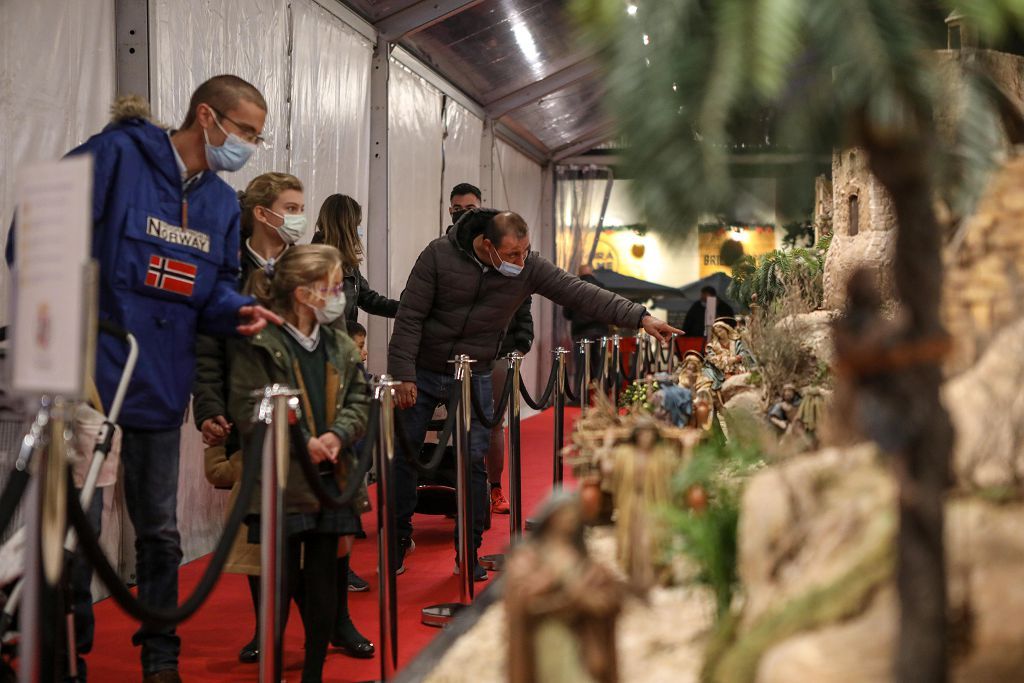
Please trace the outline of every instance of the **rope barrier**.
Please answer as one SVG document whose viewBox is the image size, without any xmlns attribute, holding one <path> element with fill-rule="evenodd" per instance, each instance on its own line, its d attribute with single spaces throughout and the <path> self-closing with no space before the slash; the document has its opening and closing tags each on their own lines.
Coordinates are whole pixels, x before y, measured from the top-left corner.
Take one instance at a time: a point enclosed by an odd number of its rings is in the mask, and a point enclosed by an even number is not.
<svg viewBox="0 0 1024 683">
<path fill-rule="evenodd" d="M 520 388 L 521 394 L 525 402 L 534 410 L 544 410 L 550 407 L 550 403 L 556 382 L 557 378 L 557 364 L 552 366 L 552 370 L 548 382 L 541 399 L 535 402 L 530 395 L 524 381 L 520 378 Z"/>
<path fill-rule="evenodd" d="M 566 396 L 570 402 L 579 402 L 579 395 L 572 392 L 572 382 L 569 378 L 568 372 L 566 374 L 566 379 L 564 389 Z M 582 357 L 580 357 L 581 361 L 582 363 Z M 582 378 L 582 372 L 581 375 Z"/>
<path fill-rule="evenodd" d="M 512 392 L 512 384 L 513 380 L 512 373 L 507 373 L 501 395 L 498 405 L 494 407 L 492 419 L 487 419 L 478 393 L 472 393 L 472 405 L 473 411 L 478 420 L 490 431 L 503 423 L 503 415 Z"/>
<path fill-rule="evenodd" d="M 146 605 L 131 593 L 107 559 L 99 543 L 98 537 L 81 506 L 73 487 L 67 487 L 68 495 L 67 507 L 70 521 L 77 533 L 83 553 L 120 607 L 133 618 L 149 626 L 158 626 L 178 624 L 191 617 L 208 598 L 219 578 L 245 516 L 258 483 L 259 467 L 253 464 L 261 461 L 264 441 L 269 425 L 257 421 L 247 443 L 244 462 L 251 464 L 244 467 L 238 496 L 225 524 L 223 533 L 213 553 L 211 560 L 193 593 L 177 607 L 169 609 L 157 608 Z"/>
<path fill-rule="evenodd" d="M 454 430 L 457 419 L 457 409 L 461 399 L 461 380 L 455 379 L 449 387 L 449 400 L 447 406 L 447 416 L 437 444 L 430 459 L 425 462 L 418 457 L 419 447 L 414 447 L 409 443 L 402 416 L 404 412 L 400 410 L 394 412 L 395 426 L 395 436 L 400 446 L 410 458 L 414 465 L 421 474 L 433 474 L 439 466 L 444 456 L 449 441 Z"/>
<path fill-rule="evenodd" d="M 292 455 L 298 462 L 305 479 L 318 500 L 325 508 L 340 509 L 351 505 L 372 464 L 380 426 L 380 403 L 372 401 L 367 430 L 364 440 L 364 448 L 358 458 L 355 466 L 346 479 L 345 486 L 339 497 L 332 494 L 324 485 L 321 474 L 309 456 L 306 444 L 303 441 L 302 432 L 298 425 L 291 426 Z"/>
</svg>

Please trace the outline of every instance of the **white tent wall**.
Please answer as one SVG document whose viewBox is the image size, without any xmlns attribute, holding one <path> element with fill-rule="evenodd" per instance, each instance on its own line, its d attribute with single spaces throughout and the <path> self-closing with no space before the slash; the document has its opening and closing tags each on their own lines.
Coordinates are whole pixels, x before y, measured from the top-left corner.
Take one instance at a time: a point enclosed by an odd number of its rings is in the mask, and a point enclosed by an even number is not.
<svg viewBox="0 0 1024 683">
<path fill-rule="evenodd" d="M 442 179 L 442 94 L 423 79 L 392 59 L 389 98 L 389 247 L 390 258 L 389 295 L 398 299 L 405 286 L 411 269 L 423 248 L 440 234 L 438 205 Z"/>
<path fill-rule="evenodd" d="M 264 95 L 268 108 L 265 131 L 270 147 L 259 150 L 243 169 L 235 173 L 225 173 L 220 176 L 237 189 L 243 189 L 251 179 L 265 172 L 289 170 L 288 142 L 289 48 L 288 0 L 150 0 L 150 40 L 151 88 L 155 118 L 174 129 L 182 124 L 191 94 L 200 83 L 217 74 L 234 74 L 254 84 Z"/>
<path fill-rule="evenodd" d="M 115 88 L 114 0 L 98 0 L 91 2 L 60 0 L 0 2 L 0 80 L 5 86 L 0 102 L 0 186 L 0 234 L 4 245 L 14 211 L 14 183 L 19 169 L 32 162 L 57 159 L 103 128 L 108 119 Z M 106 489 L 101 542 L 110 557 L 119 558 L 122 541 L 122 514 L 112 489 Z M 17 450 L 7 443 L 0 445 L 5 456 L 0 463 L 0 486 L 5 484 Z M 0 261 L 0 321 L 6 322 L 7 280 L 6 261 Z M 20 525 L 20 513 L 13 521 L 9 531 Z M 97 581 L 96 598 L 106 595 Z M 49 44 L 40 46 L 40 36 L 45 36 Z"/>
<path fill-rule="evenodd" d="M 60 0 L 6 1 L 0 3 L 0 81 L 3 85 L 3 94 L 0 98 L 0 208 L 0 234 L 4 245 L 14 211 L 14 184 L 18 170 L 31 162 L 56 159 L 100 130 L 107 121 L 115 85 L 114 0 L 96 0 L 92 2 Z M 7 270 L 5 261 L 0 267 L 0 322 L 6 322 Z M 40 45 L 43 36 L 49 44 Z"/>
<path fill-rule="evenodd" d="M 293 49 L 292 56 L 290 142 L 292 171 L 305 185 L 306 212 L 311 226 L 304 241 L 311 239 L 321 204 L 330 195 L 340 193 L 353 197 L 366 210 L 369 179 L 369 80 L 373 48 L 369 41 L 317 4 L 308 0 L 292 0 Z"/>
<path fill-rule="evenodd" d="M 534 250 L 543 252 L 547 258 L 554 258 L 554 253 L 548 248 L 542 235 L 543 170 L 541 166 L 502 140 L 496 140 L 492 152 L 492 207 L 514 211 L 522 216 L 530 227 Z M 535 339 L 534 349 L 526 357 L 523 364 L 523 377 L 532 396 L 537 396 L 547 380 L 551 365 L 545 342 L 550 328 L 550 310 L 546 300 L 536 295 L 533 299 L 532 311 Z"/>
<path fill-rule="evenodd" d="M 457 102 L 446 97 L 444 117 L 443 158 L 444 167 L 440 201 L 441 223 L 442 228 L 450 224 L 450 215 L 448 211 L 450 191 L 455 185 L 466 182 L 480 186 L 480 158 L 483 128 L 483 121 Z"/>
</svg>

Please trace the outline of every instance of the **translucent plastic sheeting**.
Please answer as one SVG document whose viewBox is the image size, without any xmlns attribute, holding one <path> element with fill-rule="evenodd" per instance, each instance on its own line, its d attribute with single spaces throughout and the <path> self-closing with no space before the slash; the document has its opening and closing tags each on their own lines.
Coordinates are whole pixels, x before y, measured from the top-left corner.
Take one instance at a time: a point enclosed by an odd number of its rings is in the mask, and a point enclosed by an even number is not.
<svg viewBox="0 0 1024 683">
<path fill-rule="evenodd" d="M 370 115 L 369 84 L 373 47 L 368 41 L 320 6 L 308 0 L 292 0 L 293 33 L 291 101 L 291 170 L 305 185 L 305 199 L 310 228 L 304 241 L 311 239 L 321 204 L 330 195 L 339 193 L 351 196 L 363 206 L 365 219 L 369 177 L 369 129 Z"/>
<path fill-rule="evenodd" d="M 497 140 L 493 149 L 493 179 L 492 183 L 493 207 L 513 211 L 521 215 L 530 227 L 532 232 L 536 233 L 540 227 L 542 195 L 542 167 L 503 141 Z M 548 254 L 549 259 L 554 254 Z"/>
<path fill-rule="evenodd" d="M 258 151 L 240 172 L 220 175 L 233 186 L 240 190 L 254 177 L 267 171 L 287 171 L 289 166 L 288 143 L 288 80 L 289 76 L 287 0 L 150 0 L 151 20 L 150 34 L 151 88 L 155 116 L 161 121 L 176 128 L 184 121 L 192 91 L 205 80 L 218 74 L 234 74 L 250 82 L 262 92 L 268 104 L 268 111 L 264 132 L 271 146 Z"/>
<path fill-rule="evenodd" d="M 0 233 L 5 243 L 15 204 L 14 189 L 17 170 L 29 162 L 58 158 L 103 128 L 108 118 L 115 87 L 114 0 L 96 0 L 92 2 L 60 0 L 4 1 L 0 2 L 0 81 L 4 90 L 0 100 L 0 203 Z M 0 266 L 0 320 L 6 321 L 6 263 Z"/>
<path fill-rule="evenodd" d="M 441 157 L 442 149 L 442 93 L 392 59 L 389 94 L 389 211 L 390 295 L 397 298 L 404 289 L 409 273 L 419 254 L 428 243 L 439 235 L 439 209 L 442 192 Z"/>
<path fill-rule="evenodd" d="M 441 225 L 446 226 L 451 222 L 447 207 L 451 189 L 457 184 L 466 182 L 480 186 L 480 158 L 483 122 L 464 107 L 448 98 L 445 102 L 444 122 L 445 132 L 443 147 L 444 159 L 441 212 Z"/>
<path fill-rule="evenodd" d="M 522 216 L 530 228 L 532 250 L 545 252 L 541 237 L 543 174 L 542 167 L 501 140 L 496 140 L 492 152 L 492 207 L 513 211 Z M 533 396 L 542 390 L 551 366 L 551 356 L 532 351 L 526 357 L 523 364 L 523 378 Z M 540 296 L 534 296 L 532 314 L 534 319 L 535 345 L 546 336 L 546 324 L 540 312 Z M 545 253 L 546 258 L 553 258 L 553 254 Z"/>
</svg>

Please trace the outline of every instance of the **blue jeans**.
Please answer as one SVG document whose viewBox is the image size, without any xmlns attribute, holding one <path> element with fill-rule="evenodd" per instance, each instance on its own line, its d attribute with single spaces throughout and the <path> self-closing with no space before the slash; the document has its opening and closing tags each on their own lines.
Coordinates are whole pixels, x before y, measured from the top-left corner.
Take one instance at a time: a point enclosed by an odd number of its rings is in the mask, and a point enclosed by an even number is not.
<svg viewBox="0 0 1024 683">
<path fill-rule="evenodd" d="M 424 443 L 427 427 L 437 406 L 446 403 L 453 375 L 417 369 L 417 400 L 414 406 L 401 412 L 401 420 L 409 447 L 417 448 Z M 472 519 L 474 547 L 478 549 L 481 544 L 488 503 L 488 493 L 485 457 L 489 447 L 490 431 L 477 418 L 470 407 L 472 416 L 470 436 Z M 409 459 L 419 457 L 419 452 L 405 453 L 400 439 L 396 461 L 395 489 L 396 495 L 397 535 L 399 539 L 410 539 L 413 531 L 412 518 L 417 502 L 418 471 Z M 472 393 L 478 397 L 488 419 L 493 417 L 492 376 L 489 372 L 472 375 L 471 383 Z M 456 548 L 458 528 L 455 532 Z"/>
<path fill-rule="evenodd" d="M 161 608 L 175 608 L 178 603 L 178 570 L 183 557 L 176 517 L 179 464 L 180 429 L 164 431 L 151 431 L 124 429 L 121 456 L 127 510 L 135 531 L 136 571 L 139 598 L 144 604 Z M 181 642 L 173 627 L 152 628 L 143 626 L 133 635 L 132 644 L 142 646 L 141 657 L 143 672 L 147 674 L 177 668 Z"/>
</svg>

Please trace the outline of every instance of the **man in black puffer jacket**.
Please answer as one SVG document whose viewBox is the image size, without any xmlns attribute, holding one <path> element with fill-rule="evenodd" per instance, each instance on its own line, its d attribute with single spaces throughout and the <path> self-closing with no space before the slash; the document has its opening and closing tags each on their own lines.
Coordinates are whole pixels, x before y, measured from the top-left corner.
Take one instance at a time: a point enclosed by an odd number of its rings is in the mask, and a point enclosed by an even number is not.
<svg viewBox="0 0 1024 683">
<path fill-rule="evenodd" d="M 565 307 L 581 311 L 590 317 L 623 327 L 642 328 L 661 341 L 677 330 L 649 314 L 645 308 L 565 272 L 536 252 L 531 252 L 529 230 L 524 220 L 515 213 L 483 209 L 467 212 L 446 235 L 431 242 L 421 254 L 411 272 L 401 302 L 389 348 L 388 371 L 400 384 L 397 398 L 409 446 L 417 446 L 424 441 L 426 428 L 436 406 L 445 401 L 453 376 L 450 360 L 463 353 L 474 359 L 472 390 L 480 399 L 489 420 L 492 416 L 492 367 L 499 354 L 509 324 L 522 304 L 535 292 Z M 472 483 L 474 548 L 480 547 L 487 508 L 487 477 L 484 460 L 489 444 L 489 430 L 473 416 L 471 432 Z M 404 552 L 411 547 L 412 515 L 416 505 L 417 470 L 408 460 L 415 454 L 404 453 L 396 461 L 397 528 L 400 552 L 397 564 L 400 572 L 404 567 Z M 486 571 L 474 565 L 475 579 L 486 580 Z"/>
</svg>

